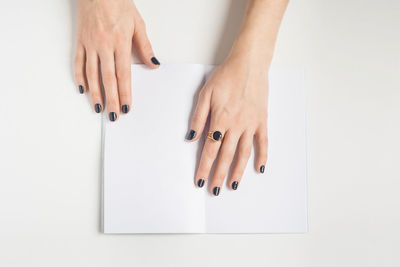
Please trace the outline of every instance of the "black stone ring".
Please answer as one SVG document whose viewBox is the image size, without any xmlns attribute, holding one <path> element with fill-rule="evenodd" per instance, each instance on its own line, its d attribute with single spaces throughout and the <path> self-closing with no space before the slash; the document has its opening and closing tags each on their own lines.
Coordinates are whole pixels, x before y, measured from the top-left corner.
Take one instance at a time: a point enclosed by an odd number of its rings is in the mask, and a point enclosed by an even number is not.
<svg viewBox="0 0 400 267">
<path fill-rule="evenodd" d="M 222 133 L 219 131 L 210 131 L 207 136 L 208 138 L 216 142 L 219 141 L 221 141 L 223 137 Z"/>
</svg>

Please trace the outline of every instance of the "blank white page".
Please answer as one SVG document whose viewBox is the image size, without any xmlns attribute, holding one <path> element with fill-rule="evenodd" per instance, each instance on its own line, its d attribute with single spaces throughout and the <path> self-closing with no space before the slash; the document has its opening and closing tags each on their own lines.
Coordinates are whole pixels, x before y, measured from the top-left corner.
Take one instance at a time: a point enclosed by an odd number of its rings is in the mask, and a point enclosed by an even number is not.
<svg viewBox="0 0 400 267">
<path fill-rule="evenodd" d="M 171 65 L 166 64 L 155 70 L 151 70 L 142 65 L 132 65 L 133 95 L 133 108 L 129 114 L 120 116 L 118 122 L 110 122 L 104 115 L 103 124 L 103 232 L 108 233 L 294 233 L 307 231 L 306 191 L 305 119 L 305 96 L 303 86 L 303 71 L 299 69 L 273 69 L 270 73 L 269 126 L 269 156 L 265 174 L 258 174 L 254 167 L 253 154 L 248 164 L 246 171 L 237 191 L 229 190 L 225 185 L 218 197 L 214 197 L 204 188 L 195 188 L 194 175 L 202 147 L 202 142 L 190 143 L 185 141 L 185 136 L 188 129 L 191 115 L 196 103 L 198 93 L 213 67 L 193 64 Z"/>
</svg>

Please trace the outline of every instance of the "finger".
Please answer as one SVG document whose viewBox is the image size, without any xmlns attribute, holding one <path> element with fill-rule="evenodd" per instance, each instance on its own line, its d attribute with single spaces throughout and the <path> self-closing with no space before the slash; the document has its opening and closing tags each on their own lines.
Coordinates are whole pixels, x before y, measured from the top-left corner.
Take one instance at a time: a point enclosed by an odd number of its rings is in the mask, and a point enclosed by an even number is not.
<svg viewBox="0 0 400 267">
<path fill-rule="evenodd" d="M 115 71 L 114 55 L 110 52 L 105 52 L 100 55 L 101 73 L 103 82 L 106 100 L 107 110 L 109 117 L 110 121 L 116 121 L 119 116 L 119 111 L 120 109 L 118 92 L 117 85 L 117 81 Z"/>
<path fill-rule="evenodd" d="M 190 141 L 194 141 L 198 139 L 202 134 L 204 128 L 209 114 L 210 107 L 211 91 L 207 89 L 205 87 L 200 91 L 198 100 L 193 116 L 192 116 L 190 129 L 187 134 L 186 139 Z"/>
<path fill-rule="evenodd" d="M 128 113 L 132 104 L 131 89 L 131 63 L 130 59 L 131 47 L 129 44 L 128 46 L 117 50 L 115 54 L 115 63 L 117 79 L 119 97 L 119 101 L 121 106 L 122 113 Z"/>
<path fill-rule="evenodd" d="M 204 183 L 208 180 L 212 166 L 217 156 L 221 143 L 223 136 L 219 141 L 215 141 L 207 137 L 203 149 L 198 168 L 195 178 L 195 182 L 198 187 L 203 187 Z M 211 122 L 210 129 L 216 129 L 214 131 L 219 131 L 223 135 L 224 131 L 224 127 L 220 124 L 218 125 Z M 219 191 L 217 188 L 213 195 L 218 195 Z"/>
<path fill-rule="evenodd" d="M 93 50 L 87 50 L 86 53 L 86 75 L 87 79 L 93 107 L 95 111 L 95 112 L 100 113 L 103 109 L 103 103 L 101 91 L 99 71 L 99 66 L 98 57 L 97 53 Z"/>
<path fill-rule="evenodd" d="M 255 164 L 256 164 L 256 168 L 260 173 L 264 173 L 268 155 L 268 134 L 266 126 L 262 126 L 256 133 L 255 135 L 257 143 L 257 158 Z"/>
<path fill-rule="evenodd" d="M 212 179 L 210 188 L 211 188 L 213 193 L 216 191 L 220 191 L 223 182 L 228 172 L 234 157 L 237 145 L 240 135 L 233 134 L 229 131 L 227 131 L 218 156 L 218 160 L 216 168 Z"/>
<path fill-rule="evenodd" d="M 249 132 L 244 132 L 239 141 L 238 148 L 237 158 L 230 178 L 229 183 L 232 189 L 236 190 L 242 178 L 243 174 L 245 170 L 251 153 L 253 141 L 253 134 Z"/>
<path fill-rule="evenodd" d="M 159 67 L 160 63 L 154 55 L 153 49 L 151 44 L 147 35 L 146 28 L 144 22 L 141 20 L 136 23 L 135 31 L 133 37 L 133 42 L 137 50 L 140 57 L 145 64 L 151 68 L 155 68 L 154 69 Z"/>
<path fill-rule="evenodd" d="M 82 95 L 87 89 L 87 87 L 85 75 L 85 63 L 86 59 L 85 50 L 82 44 L 78 42 L 76 49 L 74 63 L 75 79 L 78 86 L 79 91 Z"/>
</svg>

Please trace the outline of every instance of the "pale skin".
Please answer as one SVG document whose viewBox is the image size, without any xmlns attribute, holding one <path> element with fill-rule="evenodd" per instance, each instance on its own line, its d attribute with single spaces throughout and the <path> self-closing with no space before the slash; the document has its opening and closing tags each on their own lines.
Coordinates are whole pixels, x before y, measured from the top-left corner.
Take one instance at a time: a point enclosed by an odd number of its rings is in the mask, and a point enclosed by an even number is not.
<svg viewBox="0 0 400 267">
<path fill-rule="evenodd" d="M 207 183 L 211 193 L 218 196 L 230 169 L 231 171 L 227 181 L 229 188 L 236 190 L 241 180 L 252 150 L 254 139 L 257 147 L 255 166 L 259 173 L 264 173 L 267 160 L 268 141 L 267 126 L 268 90 L 268 73 L 280 24 L 289 0 L 249 0 L 240 31 L 227 58 L 214 71 L 200 92 L 198 102 L 192 119 L 188 136 L 189 141 L 197 141 L 202 135 L 212 131 L 221 131 L 223 140 L 217 141 L 206 138 L 201 157 L 195 177 L 195 184 L 201 188 Z M 103 99 L 101 93 L 99 76 L 101 75 L 104 86 L 107 110 L 112 121 L 114 111 L 117 119 L 121 111 L 127 111 L 124 106 L 132 106 L 131 91 L 130 58 L 133 41 L 143 62 L 152 69 L 158 67 L 152 60 L 154 55 L 140 14 L 131 0 L 80 0 L 78 7 L 78 38 L 75 65 L 77 84 L 84 86 L 84 92 L 89 90 L 95 111 L 101 112 L 104 108 Z M 210 122 L 209 129 L 204 129 L 208 118 Z M 215 164 L 215 170 L 211 177 L 211 168 Z M 96 104 L 101 104 L 101 110 L 96 109 Z"/>
<path fill-rule="evenodd" d="M 98 113 L 104 110 L 104 99 L 106 99 L 107 110 L 110 120 L 115 121 L 119 118 L 120 112 L 128 113 L 132 105 L 131 88 L 131 63 L 132 43 L 143 61 L 149 68 L 158 68 L 159 63 L 155 59 L 151 44 L 147 36 L 144 22 L 134 4 L 133 0 L 78 0 L 78 17 L 77 44 L 75 58 L 75 78 L 81 93 L 89 91 L 91 97 L 93 109 Z M 102 95 L 100 84 L 100 75 L 103 81 L 105 96 Z"/>
</svg>

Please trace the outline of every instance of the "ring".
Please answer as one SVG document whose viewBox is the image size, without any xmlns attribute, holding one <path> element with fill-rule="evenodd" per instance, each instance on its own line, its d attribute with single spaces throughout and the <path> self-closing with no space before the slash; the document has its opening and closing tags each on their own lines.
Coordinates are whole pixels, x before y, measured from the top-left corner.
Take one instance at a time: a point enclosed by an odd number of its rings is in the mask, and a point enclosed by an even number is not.
<svg viewBox="0 0 400 267">
<path fill-rule="evenodd" d="M 221 140 L 223 136 L 221 132 L 219 131 L 211 131 L 209 132 L 208 133 L 207 138 L 208 138 L 216 142 Z"/>
</svg>

